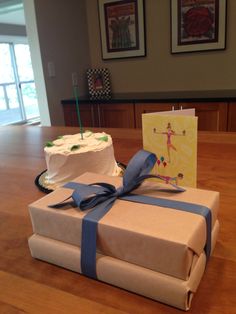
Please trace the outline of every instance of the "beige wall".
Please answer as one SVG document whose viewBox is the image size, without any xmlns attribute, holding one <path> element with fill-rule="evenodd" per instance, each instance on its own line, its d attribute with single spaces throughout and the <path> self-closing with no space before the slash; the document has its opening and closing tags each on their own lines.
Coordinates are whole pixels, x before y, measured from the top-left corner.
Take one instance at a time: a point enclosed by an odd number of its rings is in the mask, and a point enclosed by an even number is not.
<svg viewBox="0 0 236 314">
<path fill-rule="evenodd" d="M 219 90 L 236 89 L 236 42 L 234 30 L 236 29 L 236 0 L 228 0 L 227 46 L 226 50 L 176 54 L 170 54 L 170 0 L 146 0 L 146 38 L 147 56 L 142 58 L 136 58 L 117 60 L 102 61 L 101 55 L 98 14 L 96 0 L 87 0 L 87 8 L 89 39 L 91 62 L 91 67 L 95 68 L 100 67 L 106 67 L 110 70 L 113 92 L 142 92 L 165 91 L 184 91 Z"/>
<path fill-rule="evenodd" d="M 146 35 L 147 57 L 102 61 L 100 39 L 97 0 L 34 0 L 38 34 L 45 82 L 51 125 L 60 125 L 64 123 L 62 107 L 60 103 L 62 99 L 67 99 L 73 97 L 71 72 L 77 72 L 79 79 L 79 93 L 84 96 L 87 92 L 87 85 L 86 72 L 87 68 L 107 67 L 111 74 L 112 89 L 114 93 L 133 92 L 178 91 L 200 91 L 215 90 L 219 91 L 236 90 L 236 71 L 235 67 L 236 43 L 234 32 L 236 28 L 236 0 L 228 0 L 227 50 L 176 54 L 170 54 L 170 0 L 146 0 Z M 55 77 L 48 77 L 48 62 L 53 62 L 55 66 Z"/>
<path fill-rule="evenodd" d="M 46 88 L 49 111 L 52 125 L 60 125 L 64 124 L 63 113 L 61 103 L 62 99 L 73 97 L 72 78 L 72 72 L 78 72 L 79 89 L 80 95 L 84 95 L 87 89 L 87 85 L 84 78 L 86 70 L 90 65 L 90 59 L 89 54 L 85 0 L 71 0 L 67 1 L 63 0 L 35 0 L 35 9 L 37 24 L 38 35 L 40 46 L 44 76 Z M 48 62 L 52 62 L 55 67 L 55 77 L 49 77 L 48 72 Z M 41 99 L 39 99 L 39 106 L 40 104 Z"/>
</svg>

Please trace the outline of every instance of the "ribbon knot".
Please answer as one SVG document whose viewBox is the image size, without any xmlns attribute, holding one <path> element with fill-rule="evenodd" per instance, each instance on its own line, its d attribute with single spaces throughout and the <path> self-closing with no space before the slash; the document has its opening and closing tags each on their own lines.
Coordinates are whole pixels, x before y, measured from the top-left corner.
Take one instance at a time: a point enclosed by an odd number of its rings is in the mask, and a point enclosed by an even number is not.
<svg viewBox="0 0 236 314">
<path fill-rule="evenodd" d="M 135 154 L 128 164 L 123 177 L 123 185 L 117 188 L 111 184 L 100 182 L 88 185 L 72 182 L 67 183 L 64 187 L 70 188 L 74 190 L 71 197 L 78 207 L 83 211 L 91 209 L 84 217 L 82 221 L 81 257 L 81 270 L 84 275 L 96 279 L 96 257 L 97 235 L 97 228 L 99 220 L 109 211 L 117 199 L 165 207 L 170 207 L 175 209 L 199 214 L 205 217 L 207 225 L 207 242 L 205 250 L 209 258 L 211 247 L 211 213 L 209 209 L 201 205 L 182 202 L 166 199 L 134 194 L 130 193 L 140 186 L 143 181 L 149 178 L 155 178 L 163 180 L 161 176 L 149 174 L 157 160 L 156 155 L 144 150 L 142 150 Z M 169 183 L 173 188 L 159 188 L 159 191 L 178 193 L 186 190 L 173 184 Z M 69 199 L 70 197 L 62 202 L 48 206 L 54 208 L 59 208 L 65 205 L 65 201 Z"/>
<path fill-rule="evenodd" d="M 76 183 L 76 187 L 72 195 L 72 198 L 76 204 L 82 211 L 85 210 L 90 209 L 103 202 L 109 199 L 115 199 L 127 195 L 134 190 L 140 186 L 143 181 L 149 178 L 157 178 L 163 180 L 161 176 L 155 175 L 150 175 L 149 173 L 154 166 L 157 159 L 155 154 L 142 150 L 133 157 L 130 161 L 125 171 L 123 178 L 123 185 L 117 188 L 111 184 L 100 182 L 87 185 Z M 181 192 L 185 190 L 172 184 L 175 189 L 174 192 Z M 71 183 L 65 185 L 65 187 L 71 187 Z M 165 191 L 168 189 L 164 189 Z"/>
<path fill-rule="evenodd" d="M 115 193 L 115 196 L 119 197 L 125 194 L 125 191 L 123 187 L 122 186 L 118 188 L 117 189 Z"/>
</svg>

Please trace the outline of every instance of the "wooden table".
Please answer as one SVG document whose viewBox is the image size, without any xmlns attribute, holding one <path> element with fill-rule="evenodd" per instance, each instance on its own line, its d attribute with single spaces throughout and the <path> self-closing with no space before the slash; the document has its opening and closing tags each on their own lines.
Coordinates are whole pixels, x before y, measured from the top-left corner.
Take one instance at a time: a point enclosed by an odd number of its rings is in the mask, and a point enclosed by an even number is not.
<svg viewBox="0 0 236 314">
<path fill-rule="evenodd" d="M 169 314 L 182 312 L 182 311 L 109 285 L 89 279 L 83 276 L 47 263 L 33 259 L 28 248 L 27 239 L 33 233 L 27 205 L 44 195 L 34 184 L 34 178 L 46 168 L 44 157 L 43 148 L 45 142 L 63 134 L 78 133 L 78 128 L 52 127 L 38 127 L 34 126 L 24 127 L 13 126 L 0 128 L 0 195 L 1 199 L 0 214 L 0 313 L 79 313 L 83 314 L 110 313 L 129 313 L 133 314 L 162 313 Z M 224 314 L 231 314 L 236 313 L 236 159 L 236 133 L 217 133 L 205 132 L 199 134 L 198 156 L 198 188 L 217 190 L 221 193 L 221 201 L 219 217 L 221 228 L 219 238 L 214 253 L 209 262 L 197 293 L 194 297 L 190 313 Z M 113 136 L 116 157 L 119 162 L 127 163 L 133 154 L 142 147 L 141 130 L 113 129 L 104 129 Z"/>
</svg>

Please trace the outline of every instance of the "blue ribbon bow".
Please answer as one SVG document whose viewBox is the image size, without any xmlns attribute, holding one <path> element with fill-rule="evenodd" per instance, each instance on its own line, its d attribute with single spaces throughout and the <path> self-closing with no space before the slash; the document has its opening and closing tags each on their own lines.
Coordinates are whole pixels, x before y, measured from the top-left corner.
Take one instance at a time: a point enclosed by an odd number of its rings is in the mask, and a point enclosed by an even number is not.
<svg viewBox="0 0 236 314">
<path fill-rule="evenodd" d="M 123 185 L 116 189 L 113 185 L 106 183 L 96 183 L 88 185 L 74 182 L 67 183 L 64 187 L 73 189 L 72 198 L 75 203 L 82 211 L 91 209 L 84 217 L 82 221 L 81 257 L 81 270 L 84 275 L 92 278 L 97 279 L 96 270 L 97 229 L 99 220 L 109 211 L 116 199 L 120 199 L 135 202 L 159 206 L 166 207 L 189 212 L 201 215 L 205 217 L 207 229 L 207 239 L 205 249 L 207 257 L 210 257 L 211 247 L 211 212 L 209 208 L 201 205 L 166 199 L 133 194 L 131 192 L 141 185 L 144 180 L 150 178 L 155 178 L 162 179 L 162 177 L 149 174 L 156 162 L 156 155 L 145 150 L 141 150 L 130 160 L 123 176 Z M 165 191 L 175 193 L 186 191 L 174 184 L 170 184 L 175 188 L 170 189 L 160 188 L 159 191 Z M 65 205 L 65 201 L 69 199 L 70 197 L 62 202 L 48 206 L 54 208 L 59 208 Z"/>
</svg>

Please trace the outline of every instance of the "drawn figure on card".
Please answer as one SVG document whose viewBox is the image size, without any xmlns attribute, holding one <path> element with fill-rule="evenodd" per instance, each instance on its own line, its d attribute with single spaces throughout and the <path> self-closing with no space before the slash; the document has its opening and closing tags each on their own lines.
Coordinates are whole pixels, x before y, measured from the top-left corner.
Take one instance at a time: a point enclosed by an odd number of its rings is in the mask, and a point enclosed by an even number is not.
<svg viewBox="0 0 236 314">
<path fill-rule="evenodd" d="M 179 185 L 179 180 L 182 180 L 183 178 L 183 174 L 181 173 L 177 173 L 179 174 L 175 177 L 166 176 L 162 175 L 158 175 L 162 181 L 163 180 L 166 184 L 172 184 Z"/>
<path fill-rule="evenodd" d="M 171 124 L 169 121 L 167 125 L 167 130 L 164 132 L 157 132 L 155 127 L 153 130 L 153 132 L 156 134 L 162 134 L 167 136 L 167 151 L 169 160 L 168 161 L 170 164 L 171 160 L 171 155 L 170 153 L 171 149 L 175 151 L 177 151 L 176 147 L 172 144 L 172 136 L 184 136 L 186 135 L 186 131 L 184 130 L 183 129 L 182 134 L 179 134 L 172 130 Z"/>
</svg>

